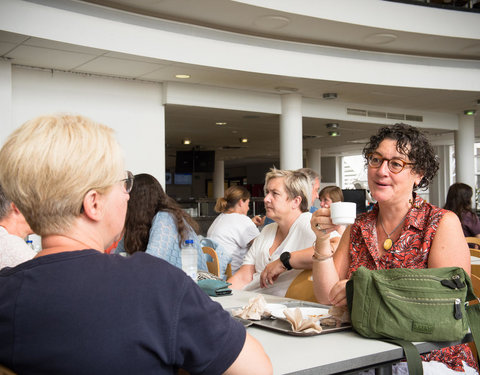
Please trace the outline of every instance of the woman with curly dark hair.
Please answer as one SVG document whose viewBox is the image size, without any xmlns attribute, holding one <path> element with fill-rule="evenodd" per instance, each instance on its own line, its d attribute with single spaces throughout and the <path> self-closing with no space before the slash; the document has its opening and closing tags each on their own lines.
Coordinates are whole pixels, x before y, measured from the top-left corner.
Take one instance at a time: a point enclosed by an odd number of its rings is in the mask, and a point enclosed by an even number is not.
<svg viewBox="0 0 480 375">
<path fill-rule="evenodd" d="M 480 221 L 472 209 L 471 202 L 473 194 L 473 190 L 469 185 L 462 183 L 454 183 L 448 190 L 446 202 L 444 208 L 454 212 L 460 219 L 465 237 L 480 237 Z"/>
<path fill-rule="evenodd" d="M 372 270 L 379 269 L 406 268 L 436 268 L 454 266 L 463 267 L 470 275 L 470 255 L 458 217 L 453 212 L 433 206 L 422 199 L 414 192 L 420 188 L 426 188 L 437 172 L 439 164 L 427 137 L 416 128 L 405 124 L 398 124 L 381 128 L 376 135 L 372 136 L 363 151 L 368 171 L 368 184 L 372 196 L 377 202 L 372 210 L 357 217 L 354 223 L 345 230 L 336 252 L 334 253 L 328 240 L 330 232 L 338 227 L 331 223 L 329 208 L 321 208 L 312 215 L 311 226 L 316 236 L 313 270 L 314 291 L 319 303 L 341 306 L 346 305 L 346 293 L 345 286 L 352 273 L 362 266 Z M 423 355 L 424 367 L 435 374 L 470 371 L 478 368 L 468 345 L 457 345 Z"/>
<path fill-rule="evenodd" d="M 165 193 L 161 185 L 156 178 L 148 174 L 137 174 L 135 178 L 135 183 L 130 195 L 125 223 L 124 236 L 114 253 L 126 252 L 128 254 L 132 254 L 138 251 L 142 251 L 165 260 L 181 269 L 181 245 L 188 239 L 193 240 L 198 254 L 198 269 L 207 271 L 206 261 L 196 232 L 198 225 L 191 217 L 180 208 L 176 202 Z"/>
</svg>

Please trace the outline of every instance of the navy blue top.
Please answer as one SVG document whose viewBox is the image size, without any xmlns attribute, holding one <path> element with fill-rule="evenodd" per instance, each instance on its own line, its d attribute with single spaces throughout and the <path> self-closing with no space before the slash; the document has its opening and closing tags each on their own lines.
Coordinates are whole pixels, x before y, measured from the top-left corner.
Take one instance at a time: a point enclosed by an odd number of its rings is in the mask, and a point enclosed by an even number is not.
<svg viewBox="0 0 480 375">
<path fill-rule="evenodd" d="M 162 260 L 141 252 L 127 258 L 117 255 L 104 254 L 94 250 L 83 250 L 48 255 L 31 260 L 12 268 L 0 270 L 0 363 L 21 374 L 175 374 L 178 367 L 182 367 L 192 374 L 221 374 L 232 364 L 242 349 L 246 334 L 244 327 L 229 316 L 218 303 L 214 302 L 181 270 Z"/>
</svg>

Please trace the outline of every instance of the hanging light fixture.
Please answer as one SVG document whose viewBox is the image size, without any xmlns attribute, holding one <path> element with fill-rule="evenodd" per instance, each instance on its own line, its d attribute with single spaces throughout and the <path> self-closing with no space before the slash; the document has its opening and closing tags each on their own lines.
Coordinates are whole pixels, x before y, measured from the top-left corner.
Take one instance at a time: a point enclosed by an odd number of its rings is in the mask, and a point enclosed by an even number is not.
<svg viewBox="0 0 480 375">
<path fill-rule="evenodd" d="M 182 140 L 182 143 L 185 145 L 189 145 L 191 144 L 191 140 L 187 138 L 186 138 Z"/>
</svg>

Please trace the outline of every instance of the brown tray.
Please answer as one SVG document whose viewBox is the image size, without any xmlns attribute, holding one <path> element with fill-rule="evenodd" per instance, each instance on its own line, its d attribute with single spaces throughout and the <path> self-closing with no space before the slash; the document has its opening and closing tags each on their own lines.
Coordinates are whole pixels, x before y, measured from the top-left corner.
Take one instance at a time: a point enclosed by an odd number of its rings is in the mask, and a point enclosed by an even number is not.
<svg viewBox="0 0 480 375">
<path fill-rule="evenodd" d="M 252 325 L 262 328 L 264 328 L 291 335 L 296 336 L 311 336 L 332 333 L 347 330 L 352 328 L 351 323 L 344 323 L 336 327 L 322 326 L 322 332 L 319 333 L 315 332 L 296 332 L 292 331 L 291 324 L 285 319 L 277 318 L 273 317 L 260 320 L 248 320 L 236 317 L 233 317 L 237 320 L 251 322 Z M 291 301 L 283 303 L 288 308 L 303 307 L 307 307 L 330 308 L 327 306 L 311 302 L 303 301 Z M 241 307 L 227 309 L 230 313 L 241 308 Z M 250 325 L 244 324 L 247 328 Z"/>
</svg>

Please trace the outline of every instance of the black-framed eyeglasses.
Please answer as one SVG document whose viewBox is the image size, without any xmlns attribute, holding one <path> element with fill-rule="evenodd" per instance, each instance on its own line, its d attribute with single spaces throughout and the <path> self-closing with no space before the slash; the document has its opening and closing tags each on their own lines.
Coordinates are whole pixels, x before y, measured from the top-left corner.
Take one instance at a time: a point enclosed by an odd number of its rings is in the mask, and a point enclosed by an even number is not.
<svg viewBox="0 0 480 375">
<path fill-rule="evenodd" d="M 126 171 L 127 173 L 127 178 L 120 180 L 120 181 L 124 183 L 124 188 L 126 192 L 126 193 L 130 193 L 133 187 L 134 180 L 134 176 L 132 172 L 128 171 Z"/>
<path fill-rule="evenodd" d="M 387 161 L 388 168 L 392 173 L 397 174 L 401 172 L 407 165 L 414 165 L 414 163 L 410 163 L 398 158 L 391 159 L 383 158 L 380 154 L 376 153 L 371 154 L 367 155 L 367 162 L 369 166 L 373 168 L 378 168 L 382 166 L 384 161 Z"/>
</svg>

